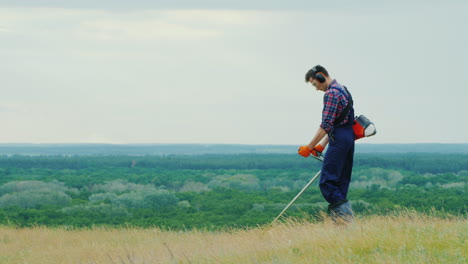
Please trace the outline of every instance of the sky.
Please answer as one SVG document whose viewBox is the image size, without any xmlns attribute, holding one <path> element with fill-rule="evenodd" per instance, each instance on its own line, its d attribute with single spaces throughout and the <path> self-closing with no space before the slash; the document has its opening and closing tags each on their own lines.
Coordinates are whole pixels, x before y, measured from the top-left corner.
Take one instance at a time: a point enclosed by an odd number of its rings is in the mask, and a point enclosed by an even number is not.
<svg viewBox="0 0 468 264">
<path fill-rule="evenodd" d="M 122 144 L 145 143 L 306 144 L 312 139 L 321 121 L 323 94 L 304 82 L 304 73 L 317 64 L 323 65 L 337 81 L 347 86 L 353 96 L 356 114 L 364 114 L 376 124 L 377 135 L 358 141 L 364 143 L 468 143 L 468 125 L 464 109 L 468 101 L 468 66 L 467 1 L 369 1 L 273 1 L 221 1 L 178 1 L 68 0 L 0 1 L 0 71 L 1 75 L 0 118 L 1 126 L 0 143 L 107 143 Z"/>
</svg>

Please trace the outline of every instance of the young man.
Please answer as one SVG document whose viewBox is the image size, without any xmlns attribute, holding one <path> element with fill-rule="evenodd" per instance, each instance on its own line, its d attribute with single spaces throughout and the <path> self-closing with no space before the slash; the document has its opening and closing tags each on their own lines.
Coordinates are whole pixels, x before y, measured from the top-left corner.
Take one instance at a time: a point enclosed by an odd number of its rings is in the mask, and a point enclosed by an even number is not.
<svg viewBox="0 0 468 264">
<path fill-rule="evenodd" d="M 309 144 L 305 146 L 301 146 L 298 151 L 300 155 L 307 157 L 311 154 L 317 156 L 322 153 L 327 144 L 329 145 L 324 158 L 320 180 L 320 189 L 323 196 L 329 204 L 328 210 L 333 220 L 351 222 L 353 218 L 353 212 L 350 204 L 347 199 L 347 195 L 351 177 L 353 163 L 355 140 L 354 134 L 352 126 L 354 122 L 354 113 L 352 97 L 345 87 L 330 77 L 328 72 L 324 67 L 317 65 L 307 72 L 305 76 L 305 81 L 310 83 L 319 91 L 325 92 L 321 124 L 315 135 Z"/>
</svg>

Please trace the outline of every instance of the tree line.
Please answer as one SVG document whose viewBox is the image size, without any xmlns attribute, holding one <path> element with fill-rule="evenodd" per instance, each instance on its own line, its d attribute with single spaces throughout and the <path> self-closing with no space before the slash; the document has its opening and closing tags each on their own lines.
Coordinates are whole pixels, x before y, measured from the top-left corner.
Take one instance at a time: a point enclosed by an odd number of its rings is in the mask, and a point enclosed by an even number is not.
<svg viewBox="0 0 468 264">
<path fill-rule="evenodd" d="M 267 223 L 272 220 L 320 168 L 320 162 L 291 155 L 275 154 L 237 154 L 233 155 L 153 156 L 0 156 L 0 224 L 23 226 L 39 225 L 54 226 L 88 227 L 93 225 L 183 228 L 220 228 L 228 226 L 253 226 Z M 356 159 L 349 197 L 357 214 L 385 213 L 410 207 L 422 212 L 435 210 L 449 214 L 466 215 L 468 170 L 467 155 L 462 154 L 443 156 L 432 154 L 409 154 L 403 155 L 387 154 L 367 155 L 359 154 Z M 301 217 L 308 215 L 313 219 L 327 208 L 315 183 L 297 202 L 287 215 Z"/>
</svg>

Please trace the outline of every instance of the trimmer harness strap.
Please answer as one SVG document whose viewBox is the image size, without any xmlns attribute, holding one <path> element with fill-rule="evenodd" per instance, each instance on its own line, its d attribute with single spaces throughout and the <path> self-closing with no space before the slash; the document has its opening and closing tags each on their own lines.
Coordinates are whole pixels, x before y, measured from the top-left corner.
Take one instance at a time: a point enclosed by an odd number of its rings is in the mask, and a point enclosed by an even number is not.
<svg viewBox="0 0 468 264">
<path fill-rule="evenodd" d="M 336 118 L 334 122 L 334 126 L 336 126 L 340 124 L 345 118 L 349 113 L 350 110 L 353 106 L 353 100 L 351 95 L 347 89 L 346 86 L 343 86 L 347 94 L 347 96 L 339 89 L 335 89 L 337 90 L 348 99 L 348 103 L 346 107 L 344 108 L 339 117 Z M 352 125 L 354 121 L 352 119 L 355 117 L 352 117 L 351 121 L 350 119 L 349 121 L 351 125 Z"/>
</svg>

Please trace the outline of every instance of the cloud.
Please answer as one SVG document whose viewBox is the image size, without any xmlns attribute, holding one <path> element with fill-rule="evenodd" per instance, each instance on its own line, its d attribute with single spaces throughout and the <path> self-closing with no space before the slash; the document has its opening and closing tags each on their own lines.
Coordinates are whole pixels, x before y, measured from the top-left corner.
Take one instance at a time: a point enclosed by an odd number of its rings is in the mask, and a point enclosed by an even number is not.
<svg viewBox="0 0 468 264">
<path fill-rule="evenodd" d="M 0 113 L 7 131 L 0 136 L 0 142 L 180 142 L 289 143 L 307 139 L 320 121 L 322 97 L 303 83 L 303 73 L 317 62 L 325 65 L 338 80 L 349 86 L 356 99 L 357 112 L 368 115 L 378 126 L 379 135 L 369 140 L 377 142 L 414 142 L 439 140 L 441 134 L 446 141 L 466 141 L 466 134 L 456 132 L 464 129 L 457 116 L 445 113 L 457 113 L 466 92 L 461 85 L 452 85 L 448 93 L 438 88 L 447 86 L 445 79 L 433 78 L 433 65 L 451 65 L 438 69 L 437 76 L 457 76 L 458 83 L 465 83 L 467 55 L 465 48 L 468 39 L 459 33 L 466 21 L 462 7 L 455 12 L 449 7 L 420 11 L 426 6 L 416 7 L 412 1 L 409 8 L 397 9 L 398 4 L 391 2 L 392 10 L 373 13 L 355 12 L 364 6 L 361 1 L 349 13 L 345 10 L 351 3 L 333 9 L 331 4 L 317 4 L 317 8 L 327 5 L 330 10 L 294 11 L 269 10 L 267 6 L 257 10 L 240 10 L 207 1 L 192 9 L 173 4 L 173 8 L 144 8 L 140 3 L 153 4 L 148 1 L 131 2 L 115 1 L 120 10 L 104 1 L 110 7 L 92 8 L 94 2 L 84 0 L 85 8 L 72 8 L 69 4 L 78 1 L 29 1 L 31 8 L 3 8 L 0 0 L 0 50 L 3 94 L 0 103 Z M 425 129 L 434 120 L 441 120 L 461 128 L 446 129 L 442 127 Z M 446 110 L 429 112 L 435 104 Z M 124 9 L 124 5 L 134 5 L 132 10 Z M 303 129 L 293 129 L 300 123 Z M 247 3 L 240 1 L 238 8 Z"/>
<path fill-rule="evenodd" d="M 92 40 L 127 41 L 132 43 L 156 40 L 172 41 L 209 39 L 239 31 L 239 28 L 247 28 L 256 25 L 267 25 L 274 19 L 274 15 L 268 12 L 262 11 L 209 10 L 141 10 L 133 12 L 115 13 L 104 10 L 99 10 L 56 8 L 14 8 L 4 9 L 0 8 L 0 16 L 4 25 L 0 25 L 0 32 L 7 32 L 12 31 L 25 37 L 44 38 L 59 38 L 59 41 L 76 38 L 76 40 Z"/>
<path fill-rule="evenodd" d="M 11 30 L 5 27 L 0 26 L 0 32 L 10 32 Z"/>
<path fill-rule="evenodd" d="M 146 21 L 128 21 L 124 22 L 113 20 L 95 20 L 97 21 L 84 22 L 82 23 L 79 35 L 97 39 L 100 40 L 128 40 L 137 41 L 157 39 L 172 40 L 176 39 L 199 38 L 203 38 L 216 37 L 220 33 L 214 30 L 199 28 L 194 28 L 186 25 L 182 25 L 167 23 L 163 21 L 152 20 Z"/>
<path fill-rule="evenodd" d="M 332 0 L 328 1 L 310 0 L 292 0 L 288 1 L 278 0 L 259 0 L 255 1 L 237 0 L 200 0 L 196 1 L 190 0 L 160 0 L 156 1 L 148 0 L 137 0 L 133 1 L 117 0 L 102 0 L 98 1 L 92 0 L 26 0 L 4 1 L 0 0 L 0 7 L 13 7 L 68 8 L 95 9 L 101 9 L 119 11 L 150 9 L 168 10 L 169 9 L 192 9 L 241 10 L 294 10 L 298 11 L 305 10 L 332 10 L 336 11 L 340 10 L 363 9 L 372 9 L 391 6 L 406 7 L 409 5 L 418 6 L 435 4 L 441 1 L 433 0 L 414 0 L 410 1 L 404 0 L 396 0 L 385 3 L 368 0 L 358 2 L 345 0 Z M 444 5 L 452 3 L 459 3 L 463 1 L 459 0 L 453 0 L 451 1 L 445 1 Z"/>
<path fill-rule="evenodd" d="M 26 115 L 31 113 L 31 106 L 23 103 L 9 103 L 5 104 L 1 104 L 0 107 L 0 113 L 13 114 L 19 114 Z"/>
<path fill-rule="evenodd" d="M 102 0 L 98 1 L 92 0 L 69 0 L 65 1 L 59 0 L 27 0 L 5 1 L 0 1 L 0 7 L 19 7 L 64 8 L 106 9 L 107 10 L 124 10 L 147 9 L 202 9 L 259 10 L 296 10 L 338 7 L 343 6 L 348 7 L 357 5 L 344 0 L 326 1 L 294 0 L 287 1 L 277 0 L 261 0 L 253 1 L 231 0 L 201 0 L 197 1 L 187 0 L 180 0 L 176 1 L 170 0 L 160 0 L 156 1 L 146 0 L 127 1 L 121 0 Z M 372 5 L 373 1 L 368 1 L 367 5 Z"/>
<path fill-rule="evenodd" d="M 191 10 L 153 11 L 139 12 L 138 17 L 131 13 L 127 15 L 113 16 L 102 18 L 89 19 L 80 23 L 78 35 L 103 40 L 129 40 L 136 41 L 159 40 L 157 39 L 168 40 L 201 39 L 218 37 L 226 32 L 226 29 L 238 26 L 248 26 L 255 23 L 260 23 L 259 18 L 259 14 L 246 12 L 227 11 Z"/>
</svg>

